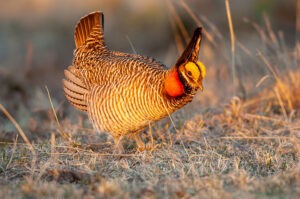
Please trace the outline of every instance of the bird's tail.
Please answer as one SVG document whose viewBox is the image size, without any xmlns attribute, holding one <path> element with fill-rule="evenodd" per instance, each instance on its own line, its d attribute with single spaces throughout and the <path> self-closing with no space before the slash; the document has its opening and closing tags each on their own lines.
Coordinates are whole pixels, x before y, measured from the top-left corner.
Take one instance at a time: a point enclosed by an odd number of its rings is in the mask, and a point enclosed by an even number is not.
<svg viewBox="0 0 300 199">
<path fill-rule="evenodd" d="M 99 45 L 105 47 L 104 42 L 103 30 L 104 28 L 104 16 L 102 12 L 93 12 L 82 18 L 80 20 L 77 24 L 75 30 L 75 40 L 76 48 L 78 48 L 81 46 L 86 44 L 91 45 Z"/>
</svg>

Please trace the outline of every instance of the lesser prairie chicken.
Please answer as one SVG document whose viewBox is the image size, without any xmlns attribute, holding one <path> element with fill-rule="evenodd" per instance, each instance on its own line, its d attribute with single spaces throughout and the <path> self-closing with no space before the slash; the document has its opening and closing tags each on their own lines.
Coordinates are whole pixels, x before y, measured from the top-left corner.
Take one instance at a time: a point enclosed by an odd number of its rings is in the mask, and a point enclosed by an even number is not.
<svg viewBox="0 0 300 199">
<path fill-rule="evenodd" d="M 122 147 L 119 143 L 120 138 L 125 135 L 132 133 L 134 136 L 139 147 L 144 149 L 144 144 L 136 133 L 146 128 L 149 124 L 161 119 L 179 109 L 192 100 L 198 88 L 203 90 L 202 81 L 205 75 L 205 69 L 203 64 L 197 60 L 202 36 L 200 26 L 196 29 L 188 45 L 173 67 L 169 69 L 164 65 L 152 58 L 135 54 L 130 54 L 108 50 L 104 44 L 103 29 L 103 14 L 100 12 L 94 12 L 82 18 L 77 25 L 75 31 L 75 38 L 76 48 L 72 65 L 68 69 L 64 71 L 65 75 L 63 82 L 65 96 L 74 107 L 82 111 L 86 111 L 95 128 L 102 132 L 107 132 L 112 135 L 117 146 Z"/>
</svg>

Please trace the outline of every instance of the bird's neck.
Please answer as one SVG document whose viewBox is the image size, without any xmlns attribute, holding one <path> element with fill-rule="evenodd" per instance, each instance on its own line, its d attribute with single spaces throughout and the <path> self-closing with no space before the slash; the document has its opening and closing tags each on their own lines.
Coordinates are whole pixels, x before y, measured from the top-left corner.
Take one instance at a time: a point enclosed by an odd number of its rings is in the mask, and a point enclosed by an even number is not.
<svg viewBox="0 0 300 199">
<path fill-rule="evenodd" d="M 181 80 L 180 79 L 177 68 L 175 65 L 169 72 L 166 77 L 164 84 L 164 87 L 167 94 L 171 97 L 177 97 L 183 95 L 184 91 L 184 86 Z"/>
<path fill-rule="evenodd" d="M 192 101 L 193 97 L 196 94 L 195 89 L 190 88 L 189 86 L 184 83 L 183 77 L 181 77 L 177 69 L 178 68 L 172 68 L 166 73 L 162 95 L 165 101 L 164 102 L 164 106 L 167 110 L 167 113 L 170 114 L 179 109 L 189 102 Z"/>
<path fill-rule="evenodd" d="M 176 65 L 166 73 L 164 84 L 164 88 L 163 95 L 166 103 L 169 109 L 169 113 L 171 113 L 176 110 L 182 107 L 186 104 L 192 100 L 196 92 L 196 89 L 191 88 L 185 81 L 181 75 L 178 71 L 178 67 Z"/>
</svg>

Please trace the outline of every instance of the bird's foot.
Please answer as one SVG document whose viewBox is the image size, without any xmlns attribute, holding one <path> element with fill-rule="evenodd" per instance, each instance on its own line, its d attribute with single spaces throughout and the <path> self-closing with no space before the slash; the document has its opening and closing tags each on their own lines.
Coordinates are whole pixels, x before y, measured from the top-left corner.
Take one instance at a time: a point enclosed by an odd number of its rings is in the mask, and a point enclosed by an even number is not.
<svg viewBox="0 0 300 199">
<path fill-rule="evenodd" d="M 125 151 L 122 144 L 121 139 L 119 137 L 115 137 L 117 138 L 114 138 L 115 145 L 114 154 L 120 154 L 118 155 L 123 154 L 125 153 Z"/>
</svg>

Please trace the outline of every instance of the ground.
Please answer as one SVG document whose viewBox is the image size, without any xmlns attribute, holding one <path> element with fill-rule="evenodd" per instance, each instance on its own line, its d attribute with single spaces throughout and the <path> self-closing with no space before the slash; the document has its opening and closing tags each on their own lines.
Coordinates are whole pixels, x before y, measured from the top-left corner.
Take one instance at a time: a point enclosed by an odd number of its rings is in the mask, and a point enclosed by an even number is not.
<svg viewBox="0 0 300 199">
<path fill-rule="evenodd" d="M 17 136 L 15 141 L 1 143 L 1 185 L 0 198 L 26 197 L 77 198 L 97 196 L 102 197 L 127 198 L 137 198 L 141 197 L 150 198 L 188 198 L 192 197 L 211 198 L 235 198 L 246 197 L 259 198 L 264 197 L 287 198 L 295 198 L 300 196 L 299 133 L 300 129 L 299 118 L 292 118 L 290 122 L 283 120 L 280 114 L 270 117 L 247 113 L 243 103 L 240 99 L 233 99 L 230 104 L 217 108 L 209 108 L 187 120 L 180 120 L 174 119 L 175 127 L 167 120 L 151 126 L 153 144 L 148 134 L 144 133 L 142 137 L 148 143 L 149 149 L 143 152 L 137 151 L 135 143 L 129 138 L 125 140 L 126 154 L 115 154 L 113 145 L 108 136 L 96 134 L 92 129 L 86 129 L 80 124 L 62 120 L 60 129 L 53 118 L 45 128 L 51 128 L 52 134 L 31 143 L 34 151 Z M 176 118 L 184 117 L 184 113 L 178 112 Z M 33 129 L 31 135 L 39 130 Z M 63 139 L 62 133 L 69 138 Z"/>
<path fill-rule="evenodd" d="M 123 139 L 125 153 L 121 154 L 117 153 L 111 138 L 108 134 L 96 132 L 89 122 L 86 114 L 75 110 L 64 98 L 57 69 L 63 76 L 63 66 L 52 71 L 48 69 L 56 64 L 55 53 L 39 58 L 48 60 L 44 62 L 32 61 L 39 52 L 33 51 L 34 44 L 28 43 L 26 49 L 26 73 L 15 73 L 10 67 L 10 62 L 0 64 L 4 66 L 0 71 L 0 198 L 244 198 L 300 198 L 300 96 L 299 41 L 293 42 L 285 39 L 283 32 L 274 32 L 267 14 L 263 18 L 263 25 L 259 25 L 246 18 L 244 26 L 253 28 L 251 34 L 247 32 L 247 37 L 240 39 L 225 34 L 206 18 L 194 16 L 189 6 L 179 1 L 182 6 L 197 24 L 203 23 L 205 32 L 200 52 L 200 60 L 206 65 L 207 75 L 204 81 L 204 92 L 198 92 L 191 103 L 163 120 L 153 124 L 140 135 L 147 146 L 147 150 L 139 152 L 135 142 L 130 136 Z M 177 39 L 191 31 L 185 30 L 172 5 L 167 0 L 171 21 L 178 51 L 185 45 L 184 40 Z M 172 54 L 174 44 L 166 54 L 166 60 L 177 60 Z M 230 48 L 232 39 L 236 44 L 235 51 Z M 235 24 L 235 32 L 241 32 L 239 25 Z M 68 31 L 61 41 L 66 37 L 71 37 Z M 49 70 L 46 75 L 42 72 L 45 68 Z M 20 62 L 10 57 L 14 64 Z M 48 41 L 46 37 L 41 37 L 43 41 Z M 58 39 L 57 46 L 62 46 Z M 49 89 L 43 86 L 49 84 Z M 251 36 L 256 34 L 256 39 Z"/>
</svg>

